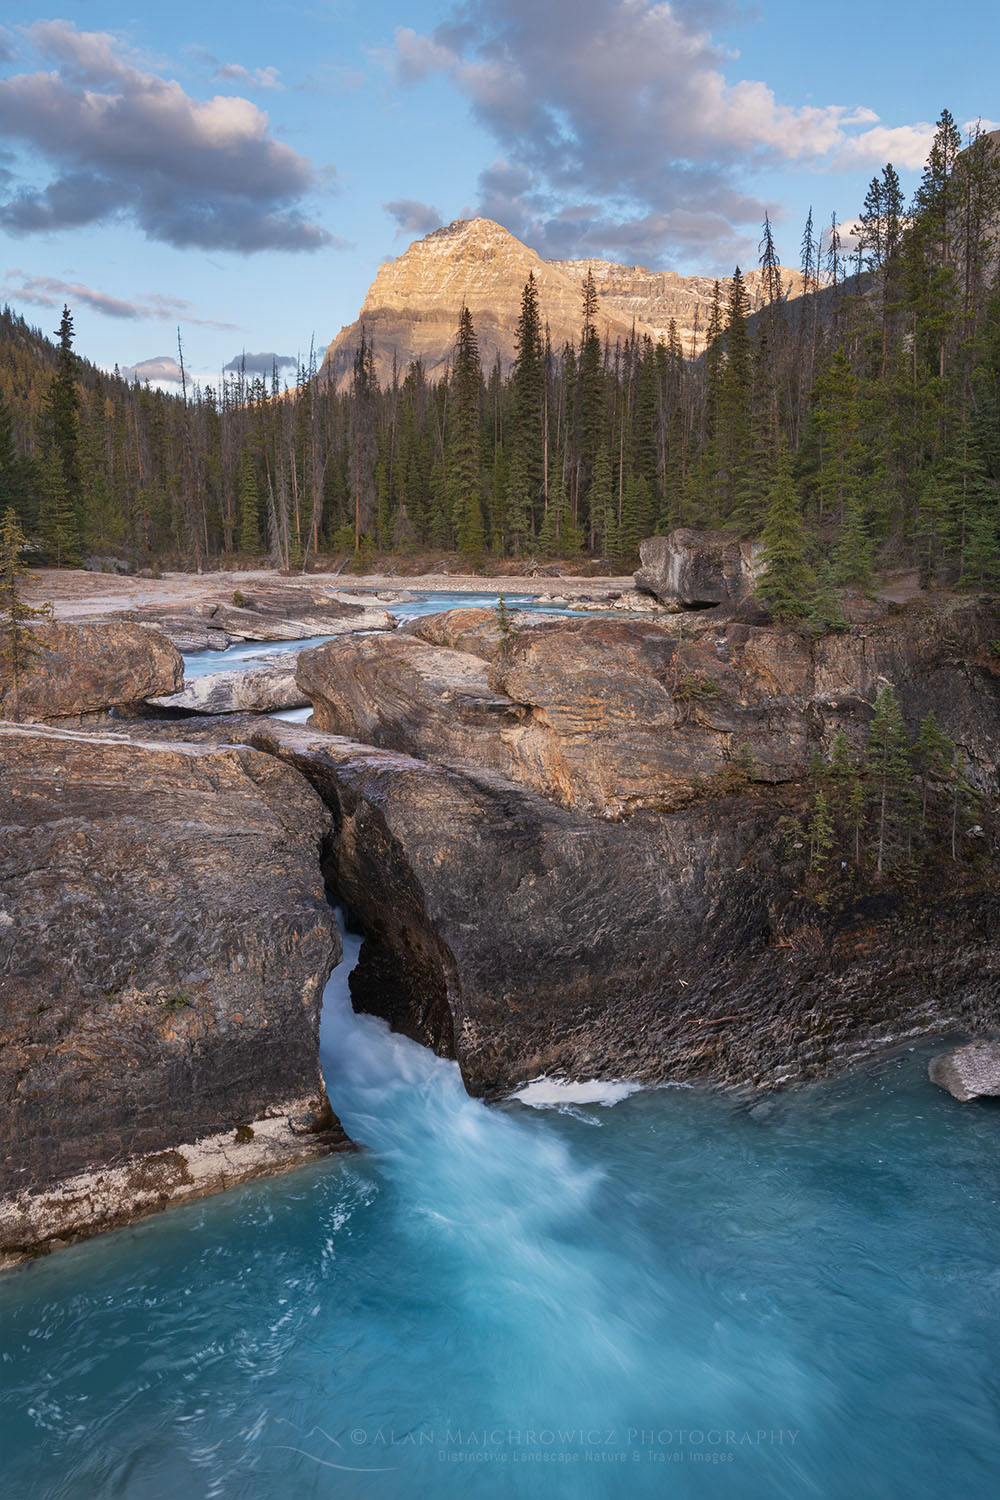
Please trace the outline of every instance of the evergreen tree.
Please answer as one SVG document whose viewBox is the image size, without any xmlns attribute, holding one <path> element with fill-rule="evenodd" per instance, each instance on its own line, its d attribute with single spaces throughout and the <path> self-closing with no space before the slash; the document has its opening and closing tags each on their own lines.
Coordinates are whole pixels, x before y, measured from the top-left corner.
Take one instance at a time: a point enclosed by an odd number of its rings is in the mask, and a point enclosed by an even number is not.
<svg viewBox="0 0 1000 1500">
<path fill-rule="evenodd" d="M 812 419 L 821 436 L 819 472 L 816 476 L 816 487 L 822 511 L 844 523 L 848 501 L 858 494 L 863 455 L 858 384 L 845 350 L 838 346 L 827 370 L 817 379 L 813 394 Z"/>
<path fill-rule="evenodd" d="M 595 460 L 594 473 L 588 496 L 588 509 L 594 530 L 595 544 L 599 552 L 610 560 L 619 558 L 621 554 L 617 507 L 612 488 L 612 474 L 610 454 L 606 445 L 602 445 Z"/>
<path fill-rule="evenodd" d="M 237 501 L 239 520 L 239 548 L 244 555 L 255 556 L 261 552 L 260 515 L 259 493 L 253 457 L 249 450 L 244 450 L 240 458 L 237 473 Z"/>
<path fill-rule="evenodd" d="M 58 449 L 53 442 L 44 454 L 40 469 L 38 528 L 40 539 L 50 561 L 59 567 L 79 562 L 79 539 L 76 513 L 71 502 L 62 459 Z"/>
<path fill-rule="evenodd" d="M 836 585 L 863 588 L 870 582 L 872 562 L 870 539 L 859 501 L 852 496 L 846 501 L 844 519 L 833 551 L 833 577 Z"/>
<path fill-rule="evenodd" d="M 935 713 L 932 709 L 921 722 L 911 753 L 912 764 L 922 784 L 921 829 L 926 828 L 928 801 L 931 788 L 935 783 L 942 783 L 949 780 L 955 754 L 955 746 L 948 736 L 940 729 Z"/>
<path fill-rule="evenodd" d="M 13 434 L 13 422 L 9 405 L 0 392 L 0 512 L 5 512 L 9 508 L 13 509 L 23 524 L 27 519 L 28 500 L 26 466 L 18 457 Z"/>
<path fill-rule="evenodd" d="M 888 863 L 901 853 L 912 827 L 913 799 L 911 780 L 910 744 L 897 699 L 891 686 L 886 685 L 877 696 L 866 745 L 866 761 L 871 799 L 874 810 L 873 822 L 877 872 L 881 875 Z"/>
<path fill-rule="evenodd" d="M 22 586 L 30 576 L 22 558 L 25 539 L 12 506 L 8 507 L 0 524 L 0 667 L 10 683 L 10 709 L 12 718 L 16 723 L 20 718 L 19 691 L 23 678 L 43 648 L 43 641 L 30 627 L 30 621 L 46 614 L 46 610 L 27 605 L 22 598 Z"/>
<path fill-rule="evenodd" d="M 806 831 L 809 851 L 809 869 L 816 874 L 823 869 L 830 851 L 834 844 L 834 826 L 826 797 L 822 791 L 817 791 L 812 800 L 811 812 Z"/>
<path fill-rule="evenodd" d="M 736 512 L 742 498 L 752 451 L 751 410 L 752 373 L 753 366 L 751 342 L 747 326 L 748 304 L 743 276 L 737 265 L 730 285 L 724 338 L 725 360 L 719 381 L 718 407 L 715 420 L 715 446 L 717 458 L 714 512 L 717 520 L 726 521 Z"/>
<path fill-rule="evenodd" d="M 756 594 L 770 609 L 775 618 L 781 621 L 798 621 L 807 615 L 815 587 L 815 577 L 809 563 L 809 543 L 792 477 L 788 456 L 784 453 L 779 461 L 775 477 L 770 489 L 767 517 L 762 537 L 763 545 L 761 561 L 766 570 L 756 587 Z"/>
<path fill-rule="evenodd" d="M 544 468 L 544 383 L 543 350 L 537 286 L 531 272 L 522 292 L 520 312 L 515 337 L 516 355 L 511 377 L 510 466 L 507 490 L 507 531 L 518 553 L 525 549 L 531 537 L 533 516 L 543 508 Z"/>
<path fill-rule="evenodd" d="M 73 516 L 72 530 L 78 535 L 80 495 L 78 457 L 79 429 L 79 394 L 77 388 L 77 363 L 73 348 L 73 320 L 68 306 L 64 306 L 58 333 L 59 340 L 56 371 L 46 398 L 46 428 L 50 451 L 58 458 L 68 506 Z"/>
<path fill-rule="evenodd" d="M 848 624 L 843 612 L 840 595 L 837 590 L 833 568 L 830 562 L 824 558 L 815 569 L 815 585 L 805 618 L 806 627 L 813 634 L 819 635 L 846 630 Z"/>
<path fill-rule="evenodd" d="M 604 373 L 602 369 L 602 348 L 596 325 L 598 305 L 596 288 L 592 271 L 588 269 L 582 288 L 583 316 L 576 392 L 577 450 L 579 465 L 579 479 L 585 495 L 588 490 L 597 456 L 602 441 L 604 425 Z M 582 525 L 587 528 L 590 520 L 585 514 L 581 514 Z"/>
<path fill-rule="evenodd" d="M 452 413 L 448 454 L 448 475 L 453 522 L 460 550 L 473 561 L 478 561 L 483 553 L 485 541 L 480 483 L 480 407 L 483 382 L 477 337 L 469 308 L 463 307 L 456 341 L 451 393 Z"/>
<path fill-rule="evenodd" d="M 854 773 L 856 768 L 852 749 L 842 729 L 838 729 L 831 744 L 828 766 L 830 775 L 837 780 L 848 780 Z"/>
</svg>

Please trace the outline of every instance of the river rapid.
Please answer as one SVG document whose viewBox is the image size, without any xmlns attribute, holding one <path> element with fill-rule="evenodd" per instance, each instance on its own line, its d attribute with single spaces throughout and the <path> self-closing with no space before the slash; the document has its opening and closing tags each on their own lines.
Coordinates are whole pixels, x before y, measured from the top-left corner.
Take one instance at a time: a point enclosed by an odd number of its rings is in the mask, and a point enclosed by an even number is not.
<svg viewBox="0 0 1000 1500">
<path fill-rule="evenodd" d="M 364 1150 L 206 1200 L 67 1250 L 0 1279 L 0 1493 L 23 1500 L 314 1500 L 449 1500 L 460 1497 L 737 1497 L 741 1500 L 993 1498 L 1000 1470 L 999 1106 L 989 1102 L 961 1106 L 926 1081 L 927 1048 L 905 1052 L 845 1077 L 754 1099 L 678 1087 L 647 1091 L 534 1084 L 524 1099 L 491 1108 L 466 1096 L 457 1068 L 350 1008 L 346 979 L 360 942 L 350 934 L 323 1003 L 322 1060 L 335 1108 Z"/>
<path fill-rule="evenodd" d="M 334 1105 L 361 1151 L 203 1201 L 61 1252 L 0 1279 L 0 1495 L 18 1500 L 435 1500 L 559 1496 L 598 1500 L 725 1496 L 740 1500 L 941 1500 L 992 1500 L 1000 1484 L 1000 1156 L 1000 1102 L 960 1105 L 926 1081 L 929 1048 L 911 1049 L 844 1077 L 761 1097 L 730 1097 L 696 1089 L 531 1083 L 518 1098 L 494 1108 L 466 1096 L 457 1067 L 351 1009 L 346 981 L 361 940 L 347 933 L 344 960 L 326 988 L 321 1056 Z M 246 645 L 186 659 L 189 676 L 315 642 Z M 397 608 L 403 618 L 458 604 L 493 604 L 496 596 L 437 595 Z"/>
</svg>

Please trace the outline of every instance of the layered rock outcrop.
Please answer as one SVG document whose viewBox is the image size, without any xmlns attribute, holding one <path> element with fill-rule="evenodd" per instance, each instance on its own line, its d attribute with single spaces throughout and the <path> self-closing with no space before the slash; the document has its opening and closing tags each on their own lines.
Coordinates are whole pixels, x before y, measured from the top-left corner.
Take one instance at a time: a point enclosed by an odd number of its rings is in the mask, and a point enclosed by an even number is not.
<svg viewBox="0 0 1000 1500">
<path fill-rule="evenodd" d="M 491 688 L 485 663 L 473 654 L 430 645 L 412 635 L 399 635 L 343 638 L 298 654 L 297 682 L 313 705 L 313 725 L 318 729 L 390 749 L 409 751 L 432 758 L 460 759 L 506 771 L 510 759 L 501 732 L 519 722 L 519 709 L 509 698 Z"/>
<path fill-rule="evenodd" d="M 251 749 L 135 740 L 125 737 L 1 725 L 0 741 L 0 1257 L 28 1253 L 52 1239 L 83 1235 L 262 1172 L 282 1170 L 345 1141 L 329 1106 L 318 1064 L 318 1022 L 322 988 L 339 953 L 339 936 L 324 894 L 319 857 L 331 823 L 321 800 L 295 771 Z"/>
<path fill-rule="evenodd" d="M 152 624 L 172 641 L 178 650 L 185 652 L 226 649 L 231 644 L 246 641 L 288 641 L 361 630 L 387 630 L 395 627 L 395 619 L 385 610 L 337 595 L 289 585 L 285 587 L 258 588 L 245 595 L 236 590 L 230 599 L 200 603 L 186 611 L 164 610 L 151 606 L 128 612 L 125 618 Z"/>
<path fill-rule="evenodd" d="M 491 219 L 458 220 L 411 244 L 401 256 L 384 264 L 370 287 L 356 322 L 342 329 L 327 350 L 322 369 L 327 378 L 341 386 L 349 380 L 362 333 L 373 350 L 376 374 L 382 384 L 389 384 L 394 366 L 404 373 L 409 360 L 420 359 L 429 378 L 441 378 L 452 356 L 459 316 L 464 305 L 472 312 L 485 370 L 498 360 L 508 370 L 515 356 L 515 337 L 523 287 L 532 273 L 536 280 L 542 321 L 547 322 L 553 349 L 579 342 L 581 322 L 581 285 L 589 270 L 593 275 L 598 299 L 597 331 L 613 345 L 634 335 L 666 339 L 671 319 L 675 323 L 684 355 L 693 359 L 704 347 L 715 283 L 712 278 L 620 266 L 603 260 L 546 261 Z M 761 272 L 754 270 L 744 273 L 751 310 L 762 304 Z M 794 270 L 781 273 L 789 296 L 801 295 L 802 279 Z M 724 298 L 728 281 L 721 283 Z"/>
<path fill-rule="evenodd" d="M 297 682 L 314 703 L 314 724 L 320 729 L 427 759 L 471 762 L 584 812 L 617 817 L 644 809 L 671 810 L 699 795 L 706 781 L 739 759 L 759 782 L 791 782 L 805 775 L 814 751 L 826 752 L 839 729 L 860 749 L 880 686 L 892 682 L 906 718 L 915 726 L 932 708 L 944 730 L 964 752 L 982 791 L 997 792 L 1000 692 L 990 640 L 1000 632 L 1000 614 L 992 604 L 955 600 L 923 606 L 816 641 L 779 626 L 754 626 L 696 615 L 676 624 L 565 618 L 516 633 L 498 647 L 493 628 L 482 618 L 463 624 L 452 615 L 424 619 L 420 634 L 336 641 L 301 654 Z M 429 644 L 434 639 L 461 642 L 464 651 Z"/>
<path fill-rule="evenodd" d="M 539 1074 L 769 1085 L 828 1072 L 897 1040 L 930 1031 L 995 1025 L 1000 1013 L 1000 941 L 995 920 L 998 877 L 956 867 L 947 885 L 920 892 L 883 887 L 876 896 L 861 883 L 828 908 L 801 899 L 798 870 L 785 862 L 781 793 L 719 798 L 667 816 L 641 814 L 626 825 L 596 819 L 556 805 L 487 771 L 438 765 L 271 721 L 235 720 L 203 731 L 248 742 L 292 764 L 312 782 L 335 816 L 332 874 L 366 938 L 351 985 L 355 1004 L 459 1061 L 469 1090 L 492 1098 Z"/>
<path fill-rule="evenodd" d="M 181 686 L 184 666 L 175 647 L 155 629 L 120 621 L 99 624 L 42 623 L 32 627 L 39 644 L 26 672 L 21 675 L 16 692 L 9 674 L 0 666 L 0 720 L 18 718 L 23 721 L 55 721 L 80 725 L 105 714 L 108 708 L 132 708 L 151 696 L 171 693 Z"/>
</svg>

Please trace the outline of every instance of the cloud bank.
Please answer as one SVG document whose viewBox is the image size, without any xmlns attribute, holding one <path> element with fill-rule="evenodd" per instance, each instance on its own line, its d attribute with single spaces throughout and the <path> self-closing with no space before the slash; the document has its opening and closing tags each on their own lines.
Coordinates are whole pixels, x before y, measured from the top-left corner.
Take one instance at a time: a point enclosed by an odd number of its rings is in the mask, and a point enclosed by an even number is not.
<svg viewBox="0 0 1000 1500">
<path fill-rule="evenodd" d="M 0 203 L 0 226 L 15 235 L 57 230 L 123 218 L 133 220 L 148 237 L 176 247 L 249 252 L 273 250 L 311 251 L 338 243 L 327 230 L 307 220 L 299 204 L 317 183 L 310 161 L 271 135 L 267 115 L 245 98 L 218 96 L 199 102 L 174 82 L 140 68 L 108 33 L 79 31 L 67 21 L 47 21 L 26 28 L 29 44 L 53 67 L 0 79 L 0 128 L 10 141 L 20 141 L 51 175 L 46 183 L 25 185 Z"/>
<path fill-rule="evenodd" d="M 195 316 L 191 310 L 192 304 L 185 300 L 153 294 L 141 301 L 132 301 L 116 297 L 79 283 L 70 282 L 47 276 L 33 275 L 14 267 L 6 273 L 4 280 L 4 294 L 20 302 L 44 307 L 59 308 L 65 303 L 72 306 L 83 305 L 108 317 L 131 320 L 148 319 L 203 326 L 224 330 L 235 328 L 236 324 Z"/>
<path fill-rule="evenodd" d="M 238 372 L 242 370 L 251 375 L 270 375 L 273 368 L 296 367 L 298 362 L 296 356 L 265 352 L 255 353 L 241 352 L 223 366 L 224 372 Z"/>
<path fill-rule="evenodd" d="M 440 211 L 434 206 L 418 200 L 408 199 L 399 199 L 382 204 L 383 209 L 397 224 L 397 236 L 403 235 L 422 236 L 439 227 L 443 223 Z"/>
<path fill-rule="evenodd" d="M 500 154 L 481 174 L 479 211 L 501 221 L 547 256 L 611 253 L 642 258 L 710 252 L 714 258 L 746 245 L 739 226 L 760 224 L 766 204 L 741 189 L 738 179 L 748 166 L 807 162 L 831 165 L 882 164 L 888 157 L 904 168 L 923 163 L 933 126 L 884 127 L 870 109 L 840 105 L 784 105 L 764 82 L 726 81 L 731 58 L 713 39 L 705 24 L 727 13 L 727 5 L 650 3 L 644 0 L 471 0 L 453 6 L 446 21 L 429 34 L 397 29 L 391 67 L 398 82 L 418 83 L 432 75 L 447 75 L 497 143 Z"/>
<path fill-rule="evenodd" d="M 139 380 L 141 384 L 147 382 L 154 383 L 160 382 L 180 385 L 182 381 L 182 372 L 178 361 L 170 355 L 147 359 L 132 366 L 126 366 L 120 370 L 120 374 L 128 381 Z M 191 378 L 188 374 L 189 384 Z"/>
</svg>

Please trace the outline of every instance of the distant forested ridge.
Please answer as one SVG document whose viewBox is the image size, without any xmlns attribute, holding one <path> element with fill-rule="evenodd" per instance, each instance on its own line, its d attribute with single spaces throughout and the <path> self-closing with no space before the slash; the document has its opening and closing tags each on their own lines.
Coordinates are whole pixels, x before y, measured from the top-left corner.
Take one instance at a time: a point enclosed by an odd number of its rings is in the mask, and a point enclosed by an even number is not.
<svg viewBox="0 0 1000 1500">
<path fill-rule="evenodd" d="M 591 554 L 628 564 L 643 537 L 683 524 L 736 528 L 805 559 L 810 587 L 863 585 L 875 565 L 917 566 L 926 582 L 942 571 L 973 585 L 992 585 L 1000 574 L 1000 279 L 1000 152 L 997 133 L 964 138 L 945 111 L 913 202 L 907 206 L 891 164 L 871 181 L 848 253 L 837 217 L 805 224 L 800 258 L 807 294 L 788 302 L 768 222 L 759 247 L 767 304 L 750 318 L 740 270 L 716 288 L 708 348 L 696 364 L 685 360 L 675 328 L 660 342 L 633 337 L 610 347 L 596 334 L 596 295 L 590 277 L 582 286 L 579 342 L 553 349 L 533 278 L 523 288 L 514 368 L 482 370 L 474 322 L 463 312 L 448 377 L 432 384 L 414 362 L 380 388 L 363 334 L 349 387 L 338 393 L 309 359 L 293 390 L 237 372 L 219 383 L 170 395 L 103 373 L 76 356 L 69 308 L 53 344 L 6 309 L 0 317 L 0 510 L 12 503 L 26 532 L 52 562 L 73 562 L 89 552 L 206 565 L 242 555 L 298 568 L 323 553 L 459 549 L 472 563 L 487 556 Z"/>
</svg>

